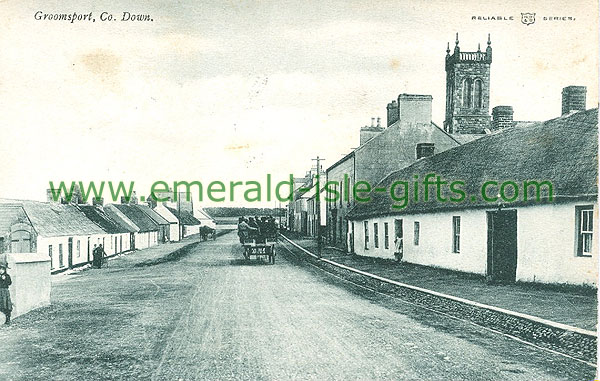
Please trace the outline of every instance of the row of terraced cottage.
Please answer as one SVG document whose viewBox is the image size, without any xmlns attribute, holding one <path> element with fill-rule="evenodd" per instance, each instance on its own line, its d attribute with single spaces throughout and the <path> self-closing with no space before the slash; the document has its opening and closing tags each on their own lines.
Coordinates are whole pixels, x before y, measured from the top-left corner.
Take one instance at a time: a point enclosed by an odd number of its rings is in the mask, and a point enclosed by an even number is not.
<svg viewBox="0 0 600 381">
<path fill-rule="evenodd" d="M 460 52 L 458 37 L 454 51 L 446 50 L 446 118 L 442 129 L 432 122 L 431 96 L 403 94 L 387 106 L 387 128 L 374 123 L 361 129 L 360 146 L 326 169 L 327 182 L 334 182 L 341 197 L 326 203 L 326 238 L 330 244 L 357 255 L 395 259 L 401 250 L 404 262 L 479 274 L 491 280 L 573 284 L 597 286 L 598 271 L 597 204 L 598 158 L 598 108 L 586 110 L 586 86 L 563 87 L 561 117 L 539 122 L 514 121 L 512 106 L 496 106 L 489 116 L 490 68 L 492 60 L 490 39 L 485 52 Z M 351 193 L 354 185 L 363 180 L 382 191 L 360 194 L 370 202 L 357 202 Z M 406 182 L 410 197 L 402 202 L 403 188 L 398 181 Z M 449 188 L 452 181 L 463 182 L 454 188 L 464 191 L 464 197 Z M 532 181 L 547 182 L 539 187 L 530 185 Z M 396 201 L 389 195 L 395 185 Z M 438 195 L 437 177 L 442 181 Z M 424 185 L 427 174 L 431 185 Z M 482 196 L 482 186 L 490 181 L 484 191 Z"/>
<path fill-rule="evenodd" d="M 157 204 L 138 204 L 136 198 L 127 203 L 103 205 L 97 202 L 93 205 L 74 202 L 67 203 L 50 201 L 46 202 L 24 200 L 0 199 L 0 255 L 11 253 L 37 253 L 50 259 L 50 271 L 55 273 L 90 263 L 95 245 L 102 245 L 107 257 L 131 251 L 148 248 L 162 243 L 178 241 L 183 238 L 199 233 L 202 226 L 214 228 L 215 224 L 211 217 L 200 208 L 194 208 L 192 203 L 183 201 L 178 203 L 168 202 Z"/>
</svg>

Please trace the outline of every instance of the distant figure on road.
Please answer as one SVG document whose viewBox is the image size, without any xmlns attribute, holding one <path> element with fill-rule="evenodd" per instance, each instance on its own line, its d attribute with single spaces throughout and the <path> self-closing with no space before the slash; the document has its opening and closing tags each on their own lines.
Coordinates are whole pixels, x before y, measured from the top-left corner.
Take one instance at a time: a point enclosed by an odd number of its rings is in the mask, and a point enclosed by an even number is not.
<svg viewBox="0 0 600 381">
<path fill-rule="evenodd" d="M 98 268 L 98 249 L 97 244 L 94 244 L 93 250 L 92 253 L 92 267 L 94 268 Z"/>
<path fill-rule="evenodd" d="M 403 238 L 399 237 L 396 237 L 394 242 L 395 244 L 395 251 L 394 255 L 397 261 L 400 262 L 402 261 L 403 257 Z"/>
<path fill-rule="evenodd" d="M 102 266 L 102 262 L 104 258 L 105 253 L 101 243 L 100 245 L 94 245 L 93 254 L 93 258 L 92 267 L 97 268 L 101 268 Z"/>
<path fill-rule="evenodd" d="M 12 310 L 12 304 L 10 296 L 9 287 L 12 283 L 10 275 L 8 275 L 7 270 L 8 266 L 6 262 L 0 262 L 0 311 L 4 314 L 6 318 L 5 325 L 10 325 L 10 322 Z"/>
<path fill-rule="evenodd" d="M 98 258 L 99 256 L 98 263 L 98 268 L 101 268 L 106 254 L 103 248 L 103 244 L 99 244 L 98 249 Z"/>
</svg>

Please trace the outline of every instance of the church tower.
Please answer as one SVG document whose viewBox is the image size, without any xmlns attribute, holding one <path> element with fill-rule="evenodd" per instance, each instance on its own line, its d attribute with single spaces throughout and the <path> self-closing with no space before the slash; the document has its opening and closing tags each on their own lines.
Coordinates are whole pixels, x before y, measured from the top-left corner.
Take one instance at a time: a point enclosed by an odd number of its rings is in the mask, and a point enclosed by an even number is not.
<svg viewBox="0 0 600 381">
<path fill-rule="evenodd" d="M 444 130 L 450 133 L 467 134 L 482 134 L 490 125 L 489 105 L 490 83 L 490 67 L 492 60 L 492 52 L 490 36 L 488 33 L 487 47 L 485 52 L 481 51 L 480 44 L 476 52 L 461 52 L 457 32 L 454 50 L 452 56 L 448 42 L 445 61 L 446 77 L 446 112 L 444 124 Z"/>
</svg>

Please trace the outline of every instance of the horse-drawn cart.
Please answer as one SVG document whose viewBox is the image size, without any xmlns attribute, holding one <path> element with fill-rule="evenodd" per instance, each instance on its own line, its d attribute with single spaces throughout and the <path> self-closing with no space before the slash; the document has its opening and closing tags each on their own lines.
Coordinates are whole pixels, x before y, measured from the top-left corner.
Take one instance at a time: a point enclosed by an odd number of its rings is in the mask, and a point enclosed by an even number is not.
<svg viewBox="0 0 600 381">
<path fill-rule="evenodd" d="M 263 220 L 258 227 L 249 230 L 239 231 L 240 239 L 244 250 L 243 255 L 248 261 L 253 256 L 260 258 L 267 258 L 270 264 L 274 264 L 276 254 L 275 249 L 275 245 L 277 241 L 277 228 L 274 221 Z"/>
<path fill-rule="evenodd" d="M 269 237 L 258 237 L 254 239 L 245 239 L 243 244 L 244 250 L 244 257 L 249 260 L 253 256 L 258 258 L 267 257 L 269 263 L 274 264 L 275 262 L 275 249 L 276 237 L 273 238 Z"/>
</svg>

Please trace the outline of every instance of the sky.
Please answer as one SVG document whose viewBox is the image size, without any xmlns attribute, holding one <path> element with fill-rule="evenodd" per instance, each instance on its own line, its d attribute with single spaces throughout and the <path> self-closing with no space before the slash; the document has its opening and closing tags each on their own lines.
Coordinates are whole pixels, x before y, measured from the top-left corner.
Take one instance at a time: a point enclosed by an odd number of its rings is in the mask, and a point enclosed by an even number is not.
<svg viewBox="0 0 600 381">
<path fill-rule="evenodd" d="M 44 200 L 49 181 L 135 181 L 137 194 L 148 194 L 153 181 L 265 181 L 267 173 L 283 181 L 288 175 L 303 176 L 317 155 L 325 159 L 325 168 L 359 145 L 359 128 L 370 123 L 372 117 L 386 118 L 386 104 L 402 93 L 433 95 L 433 121 L 441 127 L 444 117 L 445 81 L 444 60 L 447 41 L 451 47 L 458 31 L 461 51 L 476 51 L 478 42 L 483 48 L 490 32 L 493 50 L 490 105 L 512 105 L 515 120 L 545 120 L 560 116 L 561 88 L 570 85 L 587 85 L 587 108 L 598 106 L 598 11 L 596 2 L 587 0 L 561 1 L 338 1 L 237 0 L 201 1 L 54 1 L 4 0 L 0 2 L 0 111 L 1 197 Z M 36 11 L 47 13 L 92 13 L 97 22 L 38 21 L 33 18 Z M 119 20 L 123 12 L 151 15 L 152 22 L 100 22 L 100 12 L 109 12 Z M 514 21 L 472 21 L 472 16 L 514 16 Z M 520 23 L 520 12 L 536 12 L 536 23 L 528 26 Z M 573 16 L 575 21 L 543 21 L 548 16 Z"/>
</svg>

